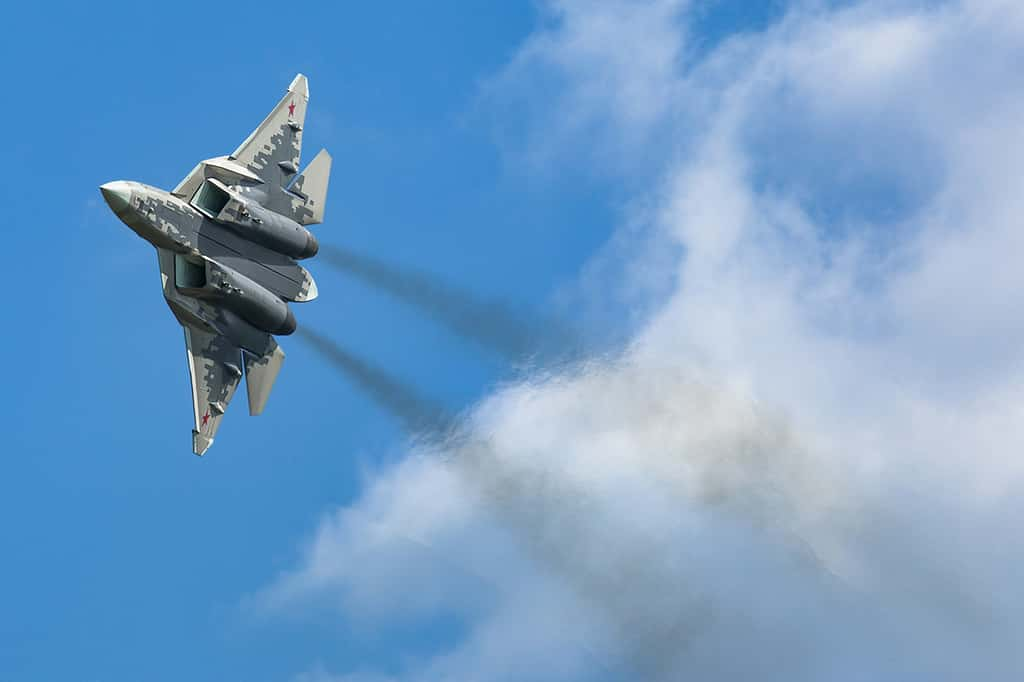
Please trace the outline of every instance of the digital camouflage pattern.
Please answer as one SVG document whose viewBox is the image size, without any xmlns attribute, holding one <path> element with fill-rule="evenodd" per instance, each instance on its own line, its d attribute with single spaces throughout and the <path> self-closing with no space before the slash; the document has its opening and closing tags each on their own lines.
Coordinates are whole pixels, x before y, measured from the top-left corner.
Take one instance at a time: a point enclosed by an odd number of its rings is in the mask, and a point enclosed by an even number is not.
<svg viewBox="0 0 1024 682">
<path fill-rule="evenodd" d="M 288 303 L 311 301 L 319 294 L 311 274 L 294 259 L 314 256 L 319 244 L 305 226 L 322 223 L 332 157 L 323 149 L 299 175 L 303 129 L 309 94 L 307 79 L 299 73 L 269 115 L 231 155 L 202 161 L 170 192 L 133 181 L 108 182 L 100 188 L 106 202 L 123 222 L 157 249 L 164 298 L 184 330 L 193 401 L 193 452 L 202 456 L 210 446 L 241 379 L 245 375 L 251 415 L 261 414 L 285 356 L 274 336 L 291 334 L 297 327 Z"/>
</svg>

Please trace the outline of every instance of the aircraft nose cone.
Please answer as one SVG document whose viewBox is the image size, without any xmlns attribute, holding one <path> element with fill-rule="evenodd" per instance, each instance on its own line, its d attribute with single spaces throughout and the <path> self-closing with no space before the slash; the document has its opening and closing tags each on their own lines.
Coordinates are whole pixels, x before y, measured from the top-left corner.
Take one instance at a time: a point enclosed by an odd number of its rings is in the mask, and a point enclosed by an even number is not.
<svg viewBox="0 0 1024 682">
<path fill-rule="evenodd" d="M 106 202 L 115 214 L 120 214 L 129 207 L 131 198 L 131 187 L 127 182 L 121 181 L 114 181 L 101 185 L 100 190 Z"/>
</svg>

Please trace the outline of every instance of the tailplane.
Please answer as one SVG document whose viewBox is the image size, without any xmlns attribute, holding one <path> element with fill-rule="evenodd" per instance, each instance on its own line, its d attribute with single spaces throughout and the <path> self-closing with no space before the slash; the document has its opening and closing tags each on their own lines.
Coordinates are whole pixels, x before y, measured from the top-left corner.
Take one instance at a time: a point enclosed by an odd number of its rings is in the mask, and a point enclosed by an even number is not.
<svg viewBox="0 0 1024 682">
<path fill-rule="evenodd" d="M 245 352 L 245 373 L 250 415 L 256 416 L 262 413 L 281 367 L 285 357 L 284 351 L 275 342 L 273 349 L 262 356 L 255 356 Z"/>
<path fill-rule="evenodd" d="M 327 193 L 332 162 L 332 158 L 326 149 L 322 149 L 299 176 L 292 183 L 288 188 L 288 192 L 293 196 L 291 200 L 291 217 L 297 222 L 303 225 L 320 224 L 323 220 Z"/>
</svg>

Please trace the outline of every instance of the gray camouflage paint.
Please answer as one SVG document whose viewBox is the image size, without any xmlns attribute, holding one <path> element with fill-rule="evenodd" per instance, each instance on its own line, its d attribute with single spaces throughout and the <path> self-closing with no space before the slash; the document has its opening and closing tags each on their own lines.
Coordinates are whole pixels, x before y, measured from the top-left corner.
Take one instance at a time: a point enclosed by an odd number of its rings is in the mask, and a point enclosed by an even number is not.
<svg viewBox="0 0 1024 682">
<path fill-rule="evenodd" d="M 260 414 L 285 355 L 272 335 L 292 333 L 296 323 L 287 303 L 314 300 L 318 291 L 312 276 L 290 256 L 267 246 L 277 246 L 299 256 L 316 252 L 313 235 L 305 250 L 295 247 L 307 233 L 303 226 L 321 222 L 330 169 L 330 156 L 322 150 L 302 175 L 298 175 L 302 134 L 308 100 L 308 81 L 300 74 L 260 126 L 229 156 L 203 160 L 170 192 L 136 182 L 111 182 L 100 187 L 106 201 L 123 222 L 157 249 L 164 298 L 184 331 L 193 398 L 193 451 L 202 456 L 213 442 L 218 427 L 243 375 L 247 377 L 251 414 Z M 241 225 L 225 226 L 191 204 L 200 185 L 211 178 L 224 183 L 235 197 L 228 213 Z M 244 202 L 250 202 L 250 213 L 271 210 L 262 223 L 238 221 Z M 199 280 L 178 286 L 178 268 Z M 267 237 L 267 229 L 281 231 Z"/>
<path fill-rule="evenodd" d="M 293 181 L 285 197 L 287 201 L 276 208 L 281 213 L 289 216 L 301 225 L 319 224 L 323 221 L 324 203 L 322 199 L 326 197 L 332 160 L 330 154 L 325 150 L 321 150 L 310 164 L 308 168 Z"/>
</svg>

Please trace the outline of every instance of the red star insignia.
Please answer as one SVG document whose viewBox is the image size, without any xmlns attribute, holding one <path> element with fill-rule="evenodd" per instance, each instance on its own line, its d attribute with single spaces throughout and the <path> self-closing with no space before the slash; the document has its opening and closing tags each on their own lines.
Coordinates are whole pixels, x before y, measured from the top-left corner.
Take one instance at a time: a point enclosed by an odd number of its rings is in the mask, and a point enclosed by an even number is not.
<svg viewBox="0 0 1024 682">
<path fill-rule="evenodd" d="M 202 418 L 202 426 L 206 426 L 208 421 L 210 417 L 210 413 L 208 409 Z"/>
<path fill-rule="evenodd" d="M 289 105 L 288 107 L 289 111 L 289 116 L 293 116 L 295 105 L 293 100 Z"/>
</svg>

